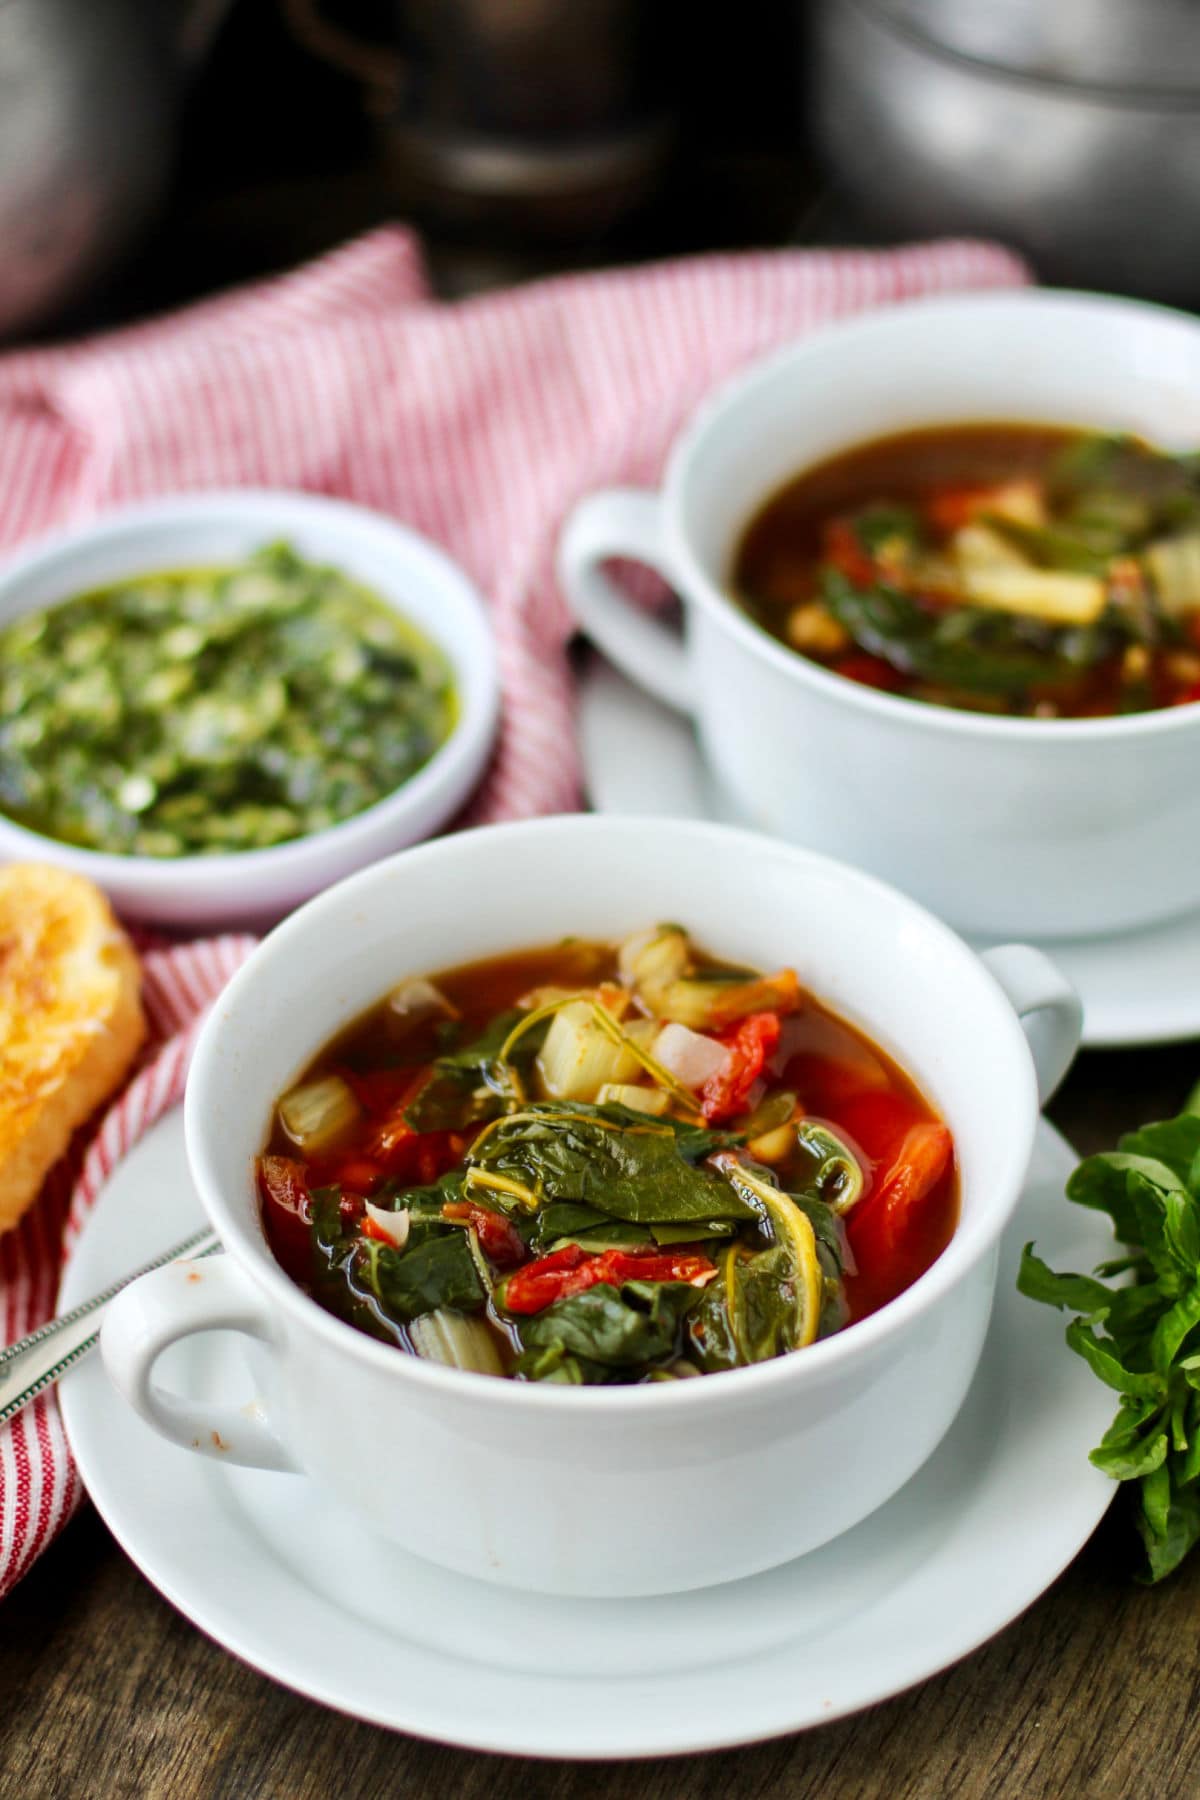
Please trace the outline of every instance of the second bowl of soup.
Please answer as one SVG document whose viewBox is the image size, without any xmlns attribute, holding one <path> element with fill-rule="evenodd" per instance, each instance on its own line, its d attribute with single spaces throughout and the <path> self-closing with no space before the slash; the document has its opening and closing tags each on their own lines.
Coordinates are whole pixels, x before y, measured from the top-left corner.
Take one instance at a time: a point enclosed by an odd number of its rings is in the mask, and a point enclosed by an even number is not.
<svg viewBox="0 0 1200 1800">
<path fill-rule="evenodd" d="M 664 700 L 694 714 L 705 752 L 735 809 L 757 825 L 876 869 L 967 930 L 1055 937 L 1132 929 L 1200 905 L 1200 863 L 1180 850 L 1200 829 L 1200 529 L 1200 324 L 1160 308 L 1090 296 L 1028 292 L 913 302 L 829 330 L 762 363 L 709 401 L 672 452 L 662 496 L 626 490 L 591 497 L 569 519 L 559 557 L 564 588 L 580 622 L 628 673 Z M 637 557 L 661 571 L 684 599 L 684 637 L 629 605 L 602 568 L 609 556 Z"/>
</svg>

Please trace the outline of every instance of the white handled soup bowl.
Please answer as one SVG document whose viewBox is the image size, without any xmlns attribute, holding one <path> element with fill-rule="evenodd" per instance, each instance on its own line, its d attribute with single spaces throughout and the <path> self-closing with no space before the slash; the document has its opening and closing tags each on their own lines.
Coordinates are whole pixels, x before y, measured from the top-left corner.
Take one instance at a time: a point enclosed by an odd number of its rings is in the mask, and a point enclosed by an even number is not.
<svg viewBox="0 0 1200 1800">
<path fill-rule="evenodd" d="M 578 622 L 627 674 L 669 704 L 693 714 L 707 758 L 738 813 L 754 825 L 870 868 L 963 928 L 980 934 L 1087 935 L 1132 929 L 1200 904 L 1200 714 L 1200 704 L 1098 720 L 993 717 L 894 697 L 838 676 L 780 645 L 731 600 L 730 568 L 743 529 L 764 501 L 792 476 L 859 442 L 926 425 L 1009 420 L 1130 431 L 1169 449 L 1200 446 L 1200 320 L 1132 301 L 1033 290 L 908 302 L 829 329 L 758 364 L 707 401 L 672 450 L 661 494 L 623 489 L 590 496 L 570 515 L 560 545 L 560 581 Z M 635 558 L 658 570 L 684 601 L 684 636 L 632 604 L 601 567 L 613 557 Z"/>
<path fill-rule="evenodd" d="M 562 817 L 464 833 L 378 863 L 312 901 L 269 935 L 217 1001 L 198 1044 L 186 1094 L 186 1132 L 191 1173 L 226 1254 L 145 1275 L 116 1299 L 102 1329 L 103 1360 L 116 1385 L 152 1426 L 190 1451 L 267 1468 L 301 1470 L 378 1533 L 433 1561 L 493 1582 L 563 1594 L 629 1595 L 682 1590 L 773 1566 L 838 1535 L 888 1499 L 933 1451 L 959 1409 L 980 1355 L 996 1281 L 998 1239 L 1020 1196 L 1040 1101 L 1072 1057 L 1081 1020 L 1077 997 L 1040 952 L 1013 945 L 981 961 L 930 915 L 872 878 L 779 841 L 704 823 Z M 943 1115 L 955 1137 L 962 1192 L 961 1223 L 941 1258 L 901 1297 L 845 1332 L 775 1361 L 694 1380 L 626 1387 L 570 1388 L 505 1380 L 427 1363 L 367 1336 L 323 1310 L 276 1264 L 263 1235 L 253 1174 L 278 1098 L 327 1041 L 405 976 L 574 935 L 610 940 L 662 917 L 677 918 L 713 952 L 769 967 L 792 963 L 805 985 L 894 1056 Z M 159 1353 L 188 1334 L 221 1328 L 245 1333 L 258 1392 L 217 1403 L 166 1393 L 153 1378 Z"/>
<path fill-rule="evenodd" d="M 207 927 L 234 922 L 266 923 L 342 876 L 433 832 L 457 812 L 484 773 L 499 715 L 499 682 L 491 627 L 482 601 L 465 573 L 436 544 L 382 514 L 339 500 L 298 492 L 246 489 L 167 496 L 123 509 L 40 540 L 0 566 L 0 626 L 28 613 L 137 575 L 236 564 L 265 546 L 284 539 L 309 562 L 332 564 L 406 617 L 443 652 L 453 674 L 458 717 L 444 742 L 415 774 L 363 811 L 332 826 L 262 849 L 168 857 L 100 852 L 43 835 L 0 813 L 0 861 L 44 861 L 76 870 L 102 886 L 123 916 L 177 926 Z"/>
</svg>

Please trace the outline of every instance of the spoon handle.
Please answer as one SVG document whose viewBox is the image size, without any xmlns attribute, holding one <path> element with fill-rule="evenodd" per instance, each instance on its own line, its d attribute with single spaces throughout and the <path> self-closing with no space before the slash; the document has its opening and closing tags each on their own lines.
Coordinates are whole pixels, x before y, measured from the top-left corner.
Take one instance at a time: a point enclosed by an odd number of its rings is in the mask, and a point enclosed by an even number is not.
<svg viewBox="0 0 1200 1800">
<path fill-rule="evenodd" d="M 95 1345 L 107 1305 L 122 1289 L 142 1275 L 183 1256 L 205 1256 L 219 1246 L 212 1229 L 205 1227 L 142 1267 L 129 1273 L 110 1287 L 0 1351 L 0 1427 L 6 1424 Z"/>
</svg>

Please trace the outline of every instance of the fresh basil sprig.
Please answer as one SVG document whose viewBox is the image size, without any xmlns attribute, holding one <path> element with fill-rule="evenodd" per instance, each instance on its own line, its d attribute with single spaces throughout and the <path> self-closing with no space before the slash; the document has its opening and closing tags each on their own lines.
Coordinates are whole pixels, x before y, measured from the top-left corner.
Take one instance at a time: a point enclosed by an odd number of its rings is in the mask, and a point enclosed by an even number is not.
<svg viewBox="0 0 1200 1800">
<path fill-rule="evenodd" d="M 1017 1282 L 1022 1294 L 1077 1314 L 1066 1329 L 1067 1342 L 1121 1398 L 1114 1421 L 1089 1460 L 1116 1480 L 1137 1483 L 1135 1517 L 1148 1560 L 1144 1579 L 1154 1583 L 1173 1571 L 1200 1537 L 1200 1087 L 1177 1118 L 1144 1127 L 1121 1138 L 1117 1150 L 1085 1158 L 1068 1181 L 1067 1198 L 1108 1214 L 1128 1254 L 1098 1267 L 1094 1276 L 1055 1273 L 1026 1245 Z"/>
</svg>

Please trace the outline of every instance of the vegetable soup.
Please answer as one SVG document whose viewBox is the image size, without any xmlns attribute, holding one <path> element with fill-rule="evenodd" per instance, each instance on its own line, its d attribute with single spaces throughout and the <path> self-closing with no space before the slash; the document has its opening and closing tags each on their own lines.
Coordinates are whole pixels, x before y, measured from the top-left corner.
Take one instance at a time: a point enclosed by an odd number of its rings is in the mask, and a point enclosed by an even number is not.
<svg viewBox="0 0 1200 1800">
<path fill-rule="evenodd" d="M 405 982 L 327 1047 L 279 1103 L 258 1174 L 265 1234 L 281 1266 L 327 1310 L 378 1338 L 444 1364 L 525 1380 L 596 1384 L 675 1380 L 746 1365 L 798 1350 L 877 1309 L 915 1281 L 949 1243 L 958 1213 L 952 1136 L 907 1078 L 877 1047 L 802 990 L 791 968 L 769 975 L 716 962 L 671 924 L 640 932 L 617 946 L 572 940 Z"/>
<path fill-rule="evenodd" d="M 1200 460 L 1159 452 L 1137 439 L 1036 425 L 974 424 L 923 429 L 861 445 L 799 475 L 768 501 L 744 532 L 732 567 L 735 593 L 753 618 L 787 646 L 840 675 L 894 695 L 982 712 L 1048 719 L 1108 717 L 1200 700 Z"/>
</svg>

